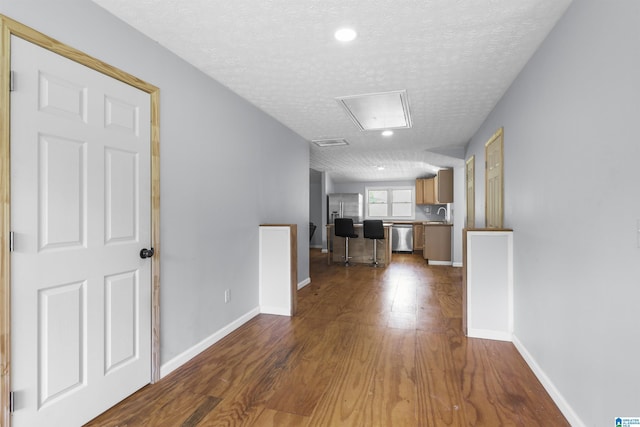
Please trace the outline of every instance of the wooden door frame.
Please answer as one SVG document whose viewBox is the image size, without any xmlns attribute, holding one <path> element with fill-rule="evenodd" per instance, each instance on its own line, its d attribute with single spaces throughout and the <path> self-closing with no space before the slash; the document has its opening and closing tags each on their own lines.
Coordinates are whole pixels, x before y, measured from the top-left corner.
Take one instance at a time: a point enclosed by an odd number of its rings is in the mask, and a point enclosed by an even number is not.
<svg viewBox="0 0 640 427">
<path fill-rule="evenodd" d="M 488 187 L 488 150 L 490 145 L 499 140 L 500 156 L 500 177 L 501 175 L 500 184 L 500 213 L 499 224 L 495 227 L 491 228 L 502 228 L 504 224 L 504 128 L 501 126 L 485 144 L 485 227 L 489 228 L 488 223 L 488 194 L 489 196 Z"/>
<path fill-rule="evenodd" d="M 10 39 L 14 35 L 136 88 L 150 95 L 151 129 L 151 245 L 155 250 L 155 254 L 151 261 L 152 306 L 151 315 L 151 384 L 160 379 L 160 203 L 159 88 L 47 36 L 12 19 L 0 14 L 0 183 L 1 218 L 0 231 L 0 425 L 11 426 L 11 420 L 9 399 L 11 388 L 11 256 L 9 248 L 11 201 L 10 168 L 11 164 L 10 153 Z"/>
<path fill-rule="evenodd" d="M 475 228 L 475 157 L 473 154 L 465 163 L 465 185 L 466 211 L 466 228 Z M 473 171 L 473 176 L 470 177 L 473 183 L 473 199 L 470 201 L 468 197 L 469 181 L 468 168 L 471 163 Z M 473 213 L 472 218 L 469 218 L 469 213 L 471 209 Z"/>
</svg>

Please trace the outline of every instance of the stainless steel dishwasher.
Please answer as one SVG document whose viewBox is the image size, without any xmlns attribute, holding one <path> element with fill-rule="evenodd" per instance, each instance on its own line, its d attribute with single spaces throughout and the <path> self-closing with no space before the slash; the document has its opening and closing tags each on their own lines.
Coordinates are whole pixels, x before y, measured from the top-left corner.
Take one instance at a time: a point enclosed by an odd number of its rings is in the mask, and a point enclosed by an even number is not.
<svg viewBox="0 0 640 427">
<path fill-rule="evenodd" d="M 406 252 L 413 253 L 413 224 L 392 224 L 392 252 Z"/>
</svg>

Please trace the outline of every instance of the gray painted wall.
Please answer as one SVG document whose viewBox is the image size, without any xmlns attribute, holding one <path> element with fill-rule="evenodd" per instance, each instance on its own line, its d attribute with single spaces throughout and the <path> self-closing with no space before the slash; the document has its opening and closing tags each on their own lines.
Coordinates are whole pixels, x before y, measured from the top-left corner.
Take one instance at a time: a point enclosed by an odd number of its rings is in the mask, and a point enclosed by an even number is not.
<svg viewBox="0 0 640 427">
<path fill-rule="evenodd" d="M 306 141 L 233 93 L 88 0 L 3 0 L 0 4 L 0 12 L 159 87 L 161 91 L 161 236 L 162 242 L 161 275 L 161 362 L 165 363 L 258 306 L 258 227 L 260 223 L 294 223 L 298 225 L 298 281 L 309 278 L 308 242 L 309 194 L 309 147 Z M 224 289 L 230 289 L 231 302 L 224 304 Z"/>
<path fill-rule="evenodd" d="M 499 127 L 504 126 L 505 180 L 505 226 L 514 228 L 515 335 L 566 402 L 565 409 L 574 425 L 604 426 L 613 425 L 616 416 L 640 416 L 640 321 L 638 315 L 640 303 L 640 242 L 638 234 L 640 215 L 640 168 L 637 163 L 640 158 L 640 2 L 633 0 L 581 0 L 575 1 L 472 140 L 466 154 L 476 156 L 476 165 L 484 165 L 484 144 Z M 476 167 L 476 223 L 484 224 L 484 168 Z"/>
</svg>

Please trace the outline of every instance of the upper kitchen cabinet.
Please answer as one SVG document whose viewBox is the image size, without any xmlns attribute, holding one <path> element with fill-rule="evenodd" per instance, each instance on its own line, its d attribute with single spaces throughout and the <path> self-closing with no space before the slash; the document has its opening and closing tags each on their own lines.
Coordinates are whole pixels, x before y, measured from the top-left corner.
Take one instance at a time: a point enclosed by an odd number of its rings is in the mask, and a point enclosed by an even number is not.
<svg viewBox="0 0 640 427">
<path fill-rule="evenodd" d="M 416 204 L 438 204 L 453 203 L 453 169 L 445 169 L 439 171 L 435 177 L 429 178 L 416 179 Z"/>
<path fill-rule="evenodd" d="M 415 192 L 415 203 L 419 205 L 424 204 L 425 204 L 424 197 L 424 179 L 416 179 Z"/>
<path fill-rule="evenodd" d="M 438 204 L 451 203 L 453 202 L 453 169 L 444 169 L 439 171 L 435 179 L 435 197 Z"/>
<path fill-rule="evenodd" d="M 437 204 L 436 193 L 436 177 L 428 178 L 416 179 L 416 204 L 420 205 L 423 204 Z"/>
<path fill-rule="evenodd" d="M 435 204 L 437 199 L 436 190 L 435 179 L 437 178 L 433 178 L 425 179 L 424 188 L 424 204 Z"/>
</svg>

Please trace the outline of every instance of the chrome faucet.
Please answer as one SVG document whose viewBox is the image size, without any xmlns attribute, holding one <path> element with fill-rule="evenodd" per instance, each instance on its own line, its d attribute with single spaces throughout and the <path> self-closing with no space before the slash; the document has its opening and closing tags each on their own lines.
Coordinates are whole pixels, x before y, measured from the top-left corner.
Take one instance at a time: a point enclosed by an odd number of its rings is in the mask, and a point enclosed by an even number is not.
<svg viewBox="0 0 640 427">
<path fill-rule="evenodd" d="M 446 222 L 447 216 L 447 208 L 442 206 L 438 208 L 436 215 L 440 215 L 440 211 L 443 210 L 444 210 L 444 214 L 445 220 Z"/>
</svg>

